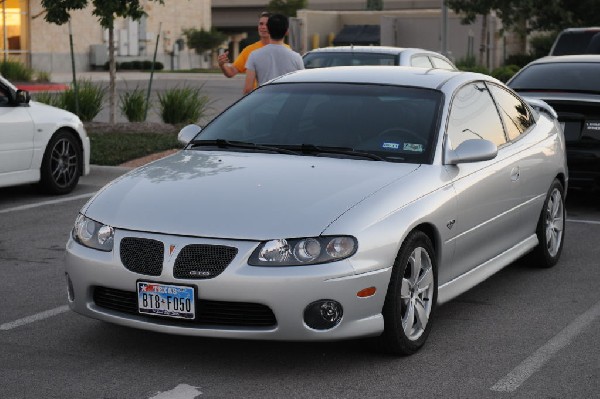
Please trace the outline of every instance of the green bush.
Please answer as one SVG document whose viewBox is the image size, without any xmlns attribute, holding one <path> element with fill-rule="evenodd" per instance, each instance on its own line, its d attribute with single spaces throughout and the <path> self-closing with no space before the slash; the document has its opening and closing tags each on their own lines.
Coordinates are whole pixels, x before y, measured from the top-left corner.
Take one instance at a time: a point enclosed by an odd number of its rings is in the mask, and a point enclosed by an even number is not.
<svg viewBox="0 0 600 399">
<path fill-rule="evenodd" d="M 56 107 L 64 109 L 64 105 L 62 95 L 61 93 L 41 92 L 37 92 L 39 93 L 34 93 L 32 97 L 34 101 L 35 101 Z"/>
<path fill-rule="evenodd" d="M 11 61 L 0 61 L 0 74 L 7 79 L 12 81 L 23 82 L 31 82 L 33 77 L 34 71 L 26 66 L 19 62 Z"/>
<path fill-rule="evenodd" d="M 505 61 L 504 60 L 504 65 L 514 65 L 518 66 L 522 68 L 530 62 L 536 59 L 536 57 L 530 54 L 515 54 L 507 57 Z"/>
<path fill-rule="evenodd" d="M 49 72 L 43 71 L 37 71 L 36 74 L 36 81 L 42 83 L 47 83 L 51 81 L 51 75 Z"/>
<path fill-rule="evenodd" d="M 521 69 L 518 65 L 504 65 L 506 66 L 499 67 L 494 69 L 491 74 L 493 77 L 505 83 L 517 72 Z"/>
<path fill-rule="evenodd" d="M 106 89 L 99 85 L 92 83 L 91 80 L 81 79 L 83 80 L 78 80 L 78 91 L 79 113 L 76 112 L 76 106 L 73 86 L 62 93 L 64 108 L 65 109 L 78 115 L 82 121 L 87 122 L 92 121 L 101 110 L 106 92 Z"/>
<path fill-rule="evenodd" d="M 145 94 L 143 90 L 138 87 L 132 91 L 128 91 L 120 96 L 120 109 L 122 113 L 126 116 L 129 122 L 141 122 L 145 120 L 146 105 L 147 103 Z"/>
<path fill-rule="evenodd" d="M 90 163 L 100 165 L 118 165 L 127 161 L 162 151 L 181 148 L 182 146 L 177 139 L 177 134 L 153 133 L 88 133 L 91 144 L 91 150 Z"/>
<path fill-rule="evenodd" d="M 158 93 L 158 97 L 160 105 L 160 115 L 164 123 L 175 124 L 195 123 L 205 116 L 209 108 L 210 101 L 208 96 L 201 94 L 201 88 L 192 88 L 188 87 L 180 88 L 176 87 L 165 91 L 164 94 Z"/>
<path fill-rule="evenodd" d="M 484 66 L 478 65 L 474 56 L 468 56 L 458 60 L 456 63 L 457 68 L 462 71 L 476 72 L 486 74 L 490 73 L 488 69 Z"/>
</svg>

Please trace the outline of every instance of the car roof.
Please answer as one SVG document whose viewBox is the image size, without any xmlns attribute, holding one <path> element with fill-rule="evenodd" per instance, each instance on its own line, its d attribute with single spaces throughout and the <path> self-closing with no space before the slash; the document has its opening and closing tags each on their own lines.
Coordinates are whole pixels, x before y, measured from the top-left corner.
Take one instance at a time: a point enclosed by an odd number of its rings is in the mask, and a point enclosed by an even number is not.
<svg viewBox="0 0 600 399">
<path fill-rule="evenodd" d="M 337 52 L 349 52 L 372 53 L 379 53 L 392 54 L 397 55 L 403 52 L 424 53 L 430 53 L 440 55 L 439 53 L 432 51 L 419 48 L 409 48 L 386 46 L 333 46 L 331 47 L 326 47 L 314 49 L 306 53 Z"/>
<path fill-rule="evenodd" d="M 497 81 L 488 75 L 450 70 L 399 66 L 340 66 L 329 68 L 319 68 L 296 71 L 273 80 L 272 83 L 294 83 L 323 82 L 346 83 L 388 84 L 393 85 L 419 87 L 438 89 L 445 83 L 453 79 L 457 79 L 461 81 L 467 81 L 472 79 L 492 81 Z"/>
<path fill-rule="evenodd" d="M 578 54 L 576 55 L 568 55 L 550 56 L 546 56 L 533 61 L 529 65 L 539 64 L 562 63 L 575 63 L 579 62 L 598 63 L 600 62 L 600 54 Z"/>
</svg>

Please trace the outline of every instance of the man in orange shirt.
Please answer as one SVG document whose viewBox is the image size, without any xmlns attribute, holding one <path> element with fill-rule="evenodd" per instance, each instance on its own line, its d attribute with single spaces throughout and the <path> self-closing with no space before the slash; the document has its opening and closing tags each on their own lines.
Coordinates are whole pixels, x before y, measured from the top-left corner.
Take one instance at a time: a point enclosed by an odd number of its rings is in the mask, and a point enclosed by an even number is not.
<svg viewBox="0 0 600 399">
<path fill-rule="evenodd" d="M 218 56 L 218 64 L 223 73 L 226 77 L 230 78 L 240 73 L 246 73 L 246 62 L 251 52 L 264 46 L 270 44 L 270 36 L 267 27 L 267 23 L 270 13 L 264 12 L 260 15 L 258 27 L 258 32 L 260 40 L 252 44 L 245 47 L 233 63 L 229 63 L 228 51 L 226 51 L 222 54 Z"/>
</svg>

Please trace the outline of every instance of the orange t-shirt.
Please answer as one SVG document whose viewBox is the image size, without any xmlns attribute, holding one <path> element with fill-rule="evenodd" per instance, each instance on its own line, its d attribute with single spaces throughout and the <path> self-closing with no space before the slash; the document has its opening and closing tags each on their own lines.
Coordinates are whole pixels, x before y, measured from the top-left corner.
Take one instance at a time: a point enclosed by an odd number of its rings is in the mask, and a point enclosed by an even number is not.
<svg viewBox="0 0 600 399">
<path fill-rule="evenodd" d="M 246 73 L 246 63 L 249 56 L 252 51 L 262 48 L 264 45 L 260 40 L 256 42 L 245 47 L 236 59 L 232 64 L 238 71 L 240 73 Z"/>
</svg>

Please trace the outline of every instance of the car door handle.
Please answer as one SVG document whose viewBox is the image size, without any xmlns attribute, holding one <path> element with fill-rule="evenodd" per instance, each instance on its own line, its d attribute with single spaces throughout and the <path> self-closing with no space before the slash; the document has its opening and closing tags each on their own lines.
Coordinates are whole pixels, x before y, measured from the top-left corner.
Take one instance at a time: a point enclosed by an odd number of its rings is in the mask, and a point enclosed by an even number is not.
<svg viewBox="0 0 600 399">
<path fill-rule="evenodd" d="M 520 177 L 520 168 L 518 167 L 514 167 L 511 172 L 511 181 L 518 181 Z"/>
</svg>

